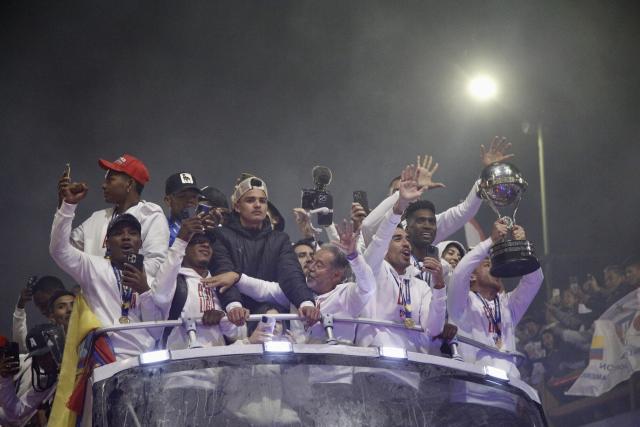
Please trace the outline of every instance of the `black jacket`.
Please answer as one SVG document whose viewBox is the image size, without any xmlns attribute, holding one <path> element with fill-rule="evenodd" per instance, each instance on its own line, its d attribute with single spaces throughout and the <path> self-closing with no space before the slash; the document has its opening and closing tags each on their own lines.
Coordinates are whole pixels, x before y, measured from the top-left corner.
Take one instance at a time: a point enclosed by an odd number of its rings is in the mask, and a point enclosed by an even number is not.
<svg viewBox="0 0 640 427">
<path fill-rule="evenodd" d="M 313 293 L 307 286 L 303 272 L 293 250 L 289 237 L 286 233 L 272 230 L 268 217 L 265 221 L 261 230 L 251 230 L 243 228 L 237 214 L 233 213 L 225 226 L 216 228 L 214 232 L 213 256 L 210 266 L 210 270 L 212 275 L 233 271 L 238 273 L 268 281 L 278 282 L 282 290 L 289 300 L 297 307 L 304 301 L 314 301 Z M 219 295 L 224 310 L 230 302 L 241 302 L 243 306 L 253 311 L 261 304 L 240 293 L 237 288 L 233 287 Z M 287 312 L 289 307 L 283 307 Z"/>
</svg>

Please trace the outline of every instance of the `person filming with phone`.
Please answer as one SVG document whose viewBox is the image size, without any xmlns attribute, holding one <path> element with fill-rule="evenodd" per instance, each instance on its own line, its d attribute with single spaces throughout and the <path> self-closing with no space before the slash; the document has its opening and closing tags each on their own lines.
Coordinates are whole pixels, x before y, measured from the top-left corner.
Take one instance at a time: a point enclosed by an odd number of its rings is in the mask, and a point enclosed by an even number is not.
<svg viewBox="0 0 640 427">
<path fill-rule="evenodd" d="M 89 188 L 83 183 L 77 183 L 74 190 L 68 185 L 62 191 L 63 200 L 60 207 L 56 212 L 52 226 L 49 251 L 56 264 L 79 284 L 87 304 L 103 325 L 144 321 L 160 319 L 160 314 L 151 299 L 143 262 L 144 258 L 140 253 L 143 243 L 140 221 L 132 214 L 124 213 L 115 217 L 108 226 L 106 232 L 106 248 L 110 254 L 110 258 L 88 254 L 74 247 L 70 241 L 71 225 L 78 203 L 86 197 Z M 155 340 L 146 329 L 137 329 L 114 332 L 109 334 L 116 358 L 121 359 L 133 356 L 153 348 Z"/>
</svg>

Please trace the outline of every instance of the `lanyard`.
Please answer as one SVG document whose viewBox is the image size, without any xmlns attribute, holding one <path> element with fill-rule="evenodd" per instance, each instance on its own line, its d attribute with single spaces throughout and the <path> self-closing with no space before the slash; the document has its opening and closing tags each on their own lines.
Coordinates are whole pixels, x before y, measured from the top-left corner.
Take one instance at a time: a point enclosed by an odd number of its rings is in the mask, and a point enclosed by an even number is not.
<svg viewBox="0 0 640 427">
<path fill-rule="evenodd" d="M 500 308 L 499 297 L 497 294 L 494 303 L 495 311 L 491 309 L 488 302 L 477 292 L 474 292 L 478 297 L 481 301 L 484 307 L 485 314 L 493 328 L 495 333 L 497 337 L 496 339 L 500 339 L 502 334 L 500 325 L 501 323 L 501 313 Z"/>
<path fill-rule="evenodd" d="M 130 320 L 128 316 L 131 305 L 132 295 L 132 289 L 129 287 L 122 284 L 122 275 L 121 271 L 114 266 L 112 266 L 116 279 L 118 289 L 121 295 L 121 316 L 119 320 L 120 323 L 129 323 Z"/>
<path fill-rule="evenodd" d="M 392 276 L 397 285 L 399 290 L 399 294 L 397 304 L 401 306 L 399 313 L 401 319 L 403 319 L 404 325 L 408 328 L 412 328 L 415 326 L 415 322 L 412 318 L 411 293 L 410 295 L 410 278 L 404 278 L 402 285 L 393 273 Z"/>
</svg>

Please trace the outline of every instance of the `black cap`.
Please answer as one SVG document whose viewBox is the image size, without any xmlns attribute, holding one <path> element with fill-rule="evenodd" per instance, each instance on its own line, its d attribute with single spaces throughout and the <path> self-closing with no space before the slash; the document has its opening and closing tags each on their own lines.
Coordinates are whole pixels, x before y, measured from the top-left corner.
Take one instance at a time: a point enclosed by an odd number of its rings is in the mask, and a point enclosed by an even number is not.
<svg viewBox="0 0 640 427">
<path fill-rule="evenodd" d="M 141 225 L 136 217 L 127 213 L 118 216 L 111 221 L 108 227 L 107 232 L 107 237 L 109 237 L 114 229 L 125 224 L 132 226 L 139 232 L 141 232 Z"/>
<path fill-rule="evenodd" d="M 200 193 L 200 189 L 197 185 L 195 177 L 191 173 L 185 172 L 178 172 L 168 177 L 165 184 L 165 194 L 168 195 L 187 189 L 192 189 Z"/>
<path fill-rule="evenodd" d="M 285 220 L 284 218 L 274 204 L 269 201 L 268 202 L 268 209 L 270 212 L 275 218 L 270 218 L 277 221 L 277 223 L 274 229 L 278 231 L 284 231 L 285 227 Z"/>
<path fill-rule="evenodd" d="M 215 187 L 206 186 L 201 189 L 201 195 L 200 200 L 204 200 L 208 201 L 211 206 L 215 208 L 224 208 L 229 209 L 227 197 L 224 193 Z"/>
</svg>

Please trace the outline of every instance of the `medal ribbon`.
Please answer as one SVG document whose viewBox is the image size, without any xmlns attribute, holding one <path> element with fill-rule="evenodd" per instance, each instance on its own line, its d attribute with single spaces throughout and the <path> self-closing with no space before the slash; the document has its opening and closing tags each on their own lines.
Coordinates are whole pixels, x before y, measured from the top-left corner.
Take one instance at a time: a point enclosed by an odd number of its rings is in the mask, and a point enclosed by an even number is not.
<svg viewBox="0 0 640 427">
<path fill-rule="evenodd" d="M 494 342 L 497 344 L 501 339 L 501 314 L 499 300 L 499 296 L 496 295 L 494 302 L 494 306 L 495 310 L 492 310 L 488 303 L 478 292 L 474 292 L 478 297 L 481 301 L 484 307 L 485 314 L 494 330 Z"/>
<path fill-rule="evenodd" d="M 397 285 L 399 290 L 399 294 L 397 304 L 403 306 L 400 310 L 400 316 L 402 319 L 403 315 L 407 319 L 411 319 L 412 317 L 411 297 L 410 292 L 410 278 L 404 278 L 402 286 L 394 274 L 392 276 Z"/>
<path fill-rule="evenodd" d="M 122 284 L 122 275 L 121 271 L 114 266 L 112 266 L 116 278 L 118 289 L 121 295 L 121 317 L 128 318 L 129 310 L 131 306 L 132 294 L 132 289 L 129 287 Z"/>
</svg>

